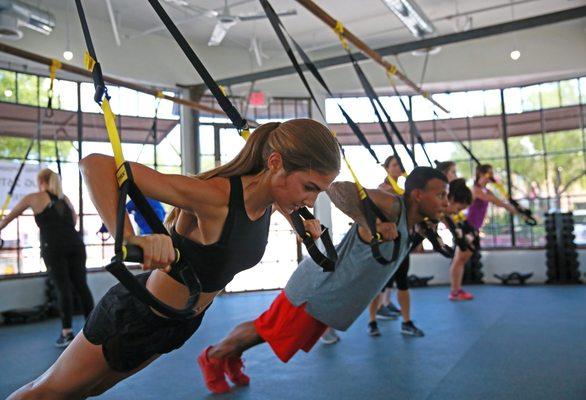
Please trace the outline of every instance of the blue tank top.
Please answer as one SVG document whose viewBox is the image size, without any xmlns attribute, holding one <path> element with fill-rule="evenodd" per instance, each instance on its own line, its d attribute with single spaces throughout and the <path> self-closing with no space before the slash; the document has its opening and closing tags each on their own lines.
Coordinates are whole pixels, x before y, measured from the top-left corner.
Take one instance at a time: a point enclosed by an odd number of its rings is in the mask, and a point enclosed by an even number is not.
<svg viewBox="0 0 586 400">
<path fill-rule="evenodd" d="M 250 220 L 245 209 L 241 177 L 230 177 L 230 187 L 229 210 L 219 240 L 215 243 L 208 245 L 203 245 L 193 241 L 181 235 L 173 227 L 171 234 L 174 242 L 179 248 L 181 256 L 185 258 L 194 269 L 201 283 L 203 292 L 211 292 L 223 289 L 233 278 L 237 273 L 255 266 L 261 259 L 267 245 L 271 213 L 271 207 L 267 208 L 263 216 L 254 221 Z M 177 271 L 173 268 L 168 274 L 174 279 L 182 283 Z"/>
</svg>

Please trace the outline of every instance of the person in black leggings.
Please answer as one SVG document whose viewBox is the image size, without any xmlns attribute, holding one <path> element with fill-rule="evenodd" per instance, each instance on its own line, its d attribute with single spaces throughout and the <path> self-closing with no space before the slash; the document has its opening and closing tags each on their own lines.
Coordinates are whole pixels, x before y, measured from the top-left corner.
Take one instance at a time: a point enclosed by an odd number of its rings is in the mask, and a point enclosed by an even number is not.
<svg viewBox="0 0 586 400">
<path fill-rule="evenodd" d="M 0 223 L 0 231 L 14 219 L 23 213 L 26 209 L 31 208 L 40 231 L 41 255 L 44 261 L 50 278 L 56 288 L 62 325 L 62 331 L 55 344 L 58 347 L 66 347 L 74 338 L 72 326 L 72 319 L 74 299 L 73 294 L 74 290 L 79 295 L 86 320 L 94 306 L 93 298 L 86 281 L 86 253 L 83 241 L 75 226 L 77 216 L 69 199 L 63 194 L 60 178 L 57 174 L 49 169 L 44 169 L 39 172 L 37 179 L 39 191 L 23 197 Z"/>
</svg>

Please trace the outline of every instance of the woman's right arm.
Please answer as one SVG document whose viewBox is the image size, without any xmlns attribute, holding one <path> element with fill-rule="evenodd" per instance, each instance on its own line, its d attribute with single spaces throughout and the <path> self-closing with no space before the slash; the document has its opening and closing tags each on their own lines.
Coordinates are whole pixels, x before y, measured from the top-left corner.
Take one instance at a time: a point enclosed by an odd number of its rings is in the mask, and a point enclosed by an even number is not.
<svg viewBox="0 0 586 400">
<path fill-rule="evenodd" d="M 514 206 L 507 202 L 500 199 L 489 190 L 484 191 L 481 189 L 475 186 L 473 192 L 474 198 L 478 198 L 482 200 L 487 201 L 496 205 L 496 206 L 504 208 L 510 212 L 510 213 L 515 214 L 517 211 Z"/>
<path fill-rule="evenodd" d="M 131 168 L 134 181 L 144 195 L 198 215 L 212 212 L 222 205 L 225 197 L 218 189 L 207 181 L 180 175 L 169 175 L 160 173 L 143 165 L 130 162 Z M 97 154 L 91 154 L 80 161 L 80 169 L 89 190 L 90 196 L 99 214 L 110 232 L 116 232 L 116 218 L 118 195 L 118 186 L 115 175 L 116 169 L 113 157 Z M 166 261 L 172 261 L 174 257 L 171 241 L 166 238 L 159 238 L 135 237 L 127 215 L 126 218 L 124 238 L 131 243 L 139 245 L 144 251 L 144 268 L 148 270 L 152 266 L 164 266 Z"/>
<path fill-rule="evenodd" d="M 0 222 L 0 231 L 6 227 L 9 223 L 24 212 L 27 208 L 31 207 L 33 199 L 34 194 L 30 194 L 23 197 L 13 208 L 10 213 L 3 218 Z"/>
</svg>

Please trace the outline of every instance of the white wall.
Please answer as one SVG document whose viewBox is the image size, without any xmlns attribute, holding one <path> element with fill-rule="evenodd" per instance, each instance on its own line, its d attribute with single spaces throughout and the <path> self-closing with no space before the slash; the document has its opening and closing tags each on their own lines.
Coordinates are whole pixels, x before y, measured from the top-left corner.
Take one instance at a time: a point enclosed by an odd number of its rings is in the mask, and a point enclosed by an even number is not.
<svg viewBox="0 0 586 400">
<path fill-rule="evenodd" d="M 533 277 L 527 282 L 538 284 L 545 283 L 546 277 L 545 250 L 500 250 L 498 251 L 482 251 L 482 257 L 483 269 L 485 282 L 490 283 L 498 282 L 493 276 L 493 274 L 516 272 L 534 272 Z M 0 280 L 0 312 L 10 309 L 32 307 L 44 303 L 45 277 L 35 277 L 22 279 Z M 435 253 L 428 254 L 416 254 L 412 256 L 410 274 L 425 276 L 433 275 L 434 279 L 429 283 L 433 285 L 449 284 L 449 260 Z M 88 273 L 88 281 L 96 303 L 116 281 L 114 277 L 105 271 Z M 586 250 L 579 250 L 579 259 L 582 271 L 586 271 Z"/>
<path fill-rule="evenodd" d="M 484 281 L 487 283 L 500 283 L 500 281 L 494 277 L 494 274 L 507 274 L 513 272 L 525 273 L 532 272 L 535 274 L 526 282 L 541 284 L 547 280 L 545 250 L 524 250 L 514 249 L 512 250 L 505 250 L 483 251 L 481 261 L 483 265 Z M 441 256 L 436 253 L 428 253 L 424 254 L 416 254 L 411 257 L 411 265 L 409 274 L 414 274 L 420 276 L 434 276 L 434 279 L 429 283 L 437 285 L 444 284 L 449 284 L 450 280 L 449 275 L 450 260 Z M 586 272 L 586 250 L 579 250 L 579 260 L 582 272 Z"/>
<path fill-rule="evenodd" d="M 45 276 L 27 278 L 0 280 L 0 312 L 11 309 L 32 307 L 38 305 L 43 304 L 45 300 Z M 112 275 L 105 271 L 93 272 L 88 274 L 88 282 L 96 303 L 107 291 L 112 286 L 117 282 Z"/>
</svg>

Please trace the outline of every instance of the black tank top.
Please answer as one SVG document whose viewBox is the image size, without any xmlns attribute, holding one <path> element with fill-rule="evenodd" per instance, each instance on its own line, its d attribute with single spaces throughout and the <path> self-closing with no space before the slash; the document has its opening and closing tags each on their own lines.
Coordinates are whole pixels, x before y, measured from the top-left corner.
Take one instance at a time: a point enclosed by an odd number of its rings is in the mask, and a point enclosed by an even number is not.
<svg viewBox="0 0 586 400">
<path fill-rule="evenodd" d="M 262 259 L 267 243 L 270 223 L 271 207 L 267 208 L 263 216 L 254 221 L 250 220 L 246 212 L 244 203 L 242 182 L 240 177 L 230 177 L 230 189 L 229 210 L 219 239 L 215 244 L 203 245 L 190 240 L 176 232 L 174 227 L 171 232 L 174 243 L 178 246 L 182 257 L 192 265 L 201 283 L 203 292 L 211 292 L 223 289 L 233 278 L 237 273 L 253 267 Z M 176 270 L 172 269 L 169 275 L 178 281 L 182 282 Z"/>
<path fill-rule="evenodd" d="M 40 230 L 41 251 L 44 252 L 48 250 L 80 246 L 84 245 L 80 234 L 75 228 L 73 217 L 73 212 L 64 199 L 60 199 L 51 193 L 46 192 L 49 196 L 51 201 L 47 207 L 41 212 L 35 215 L 35 221 Z"/>
</svg>

